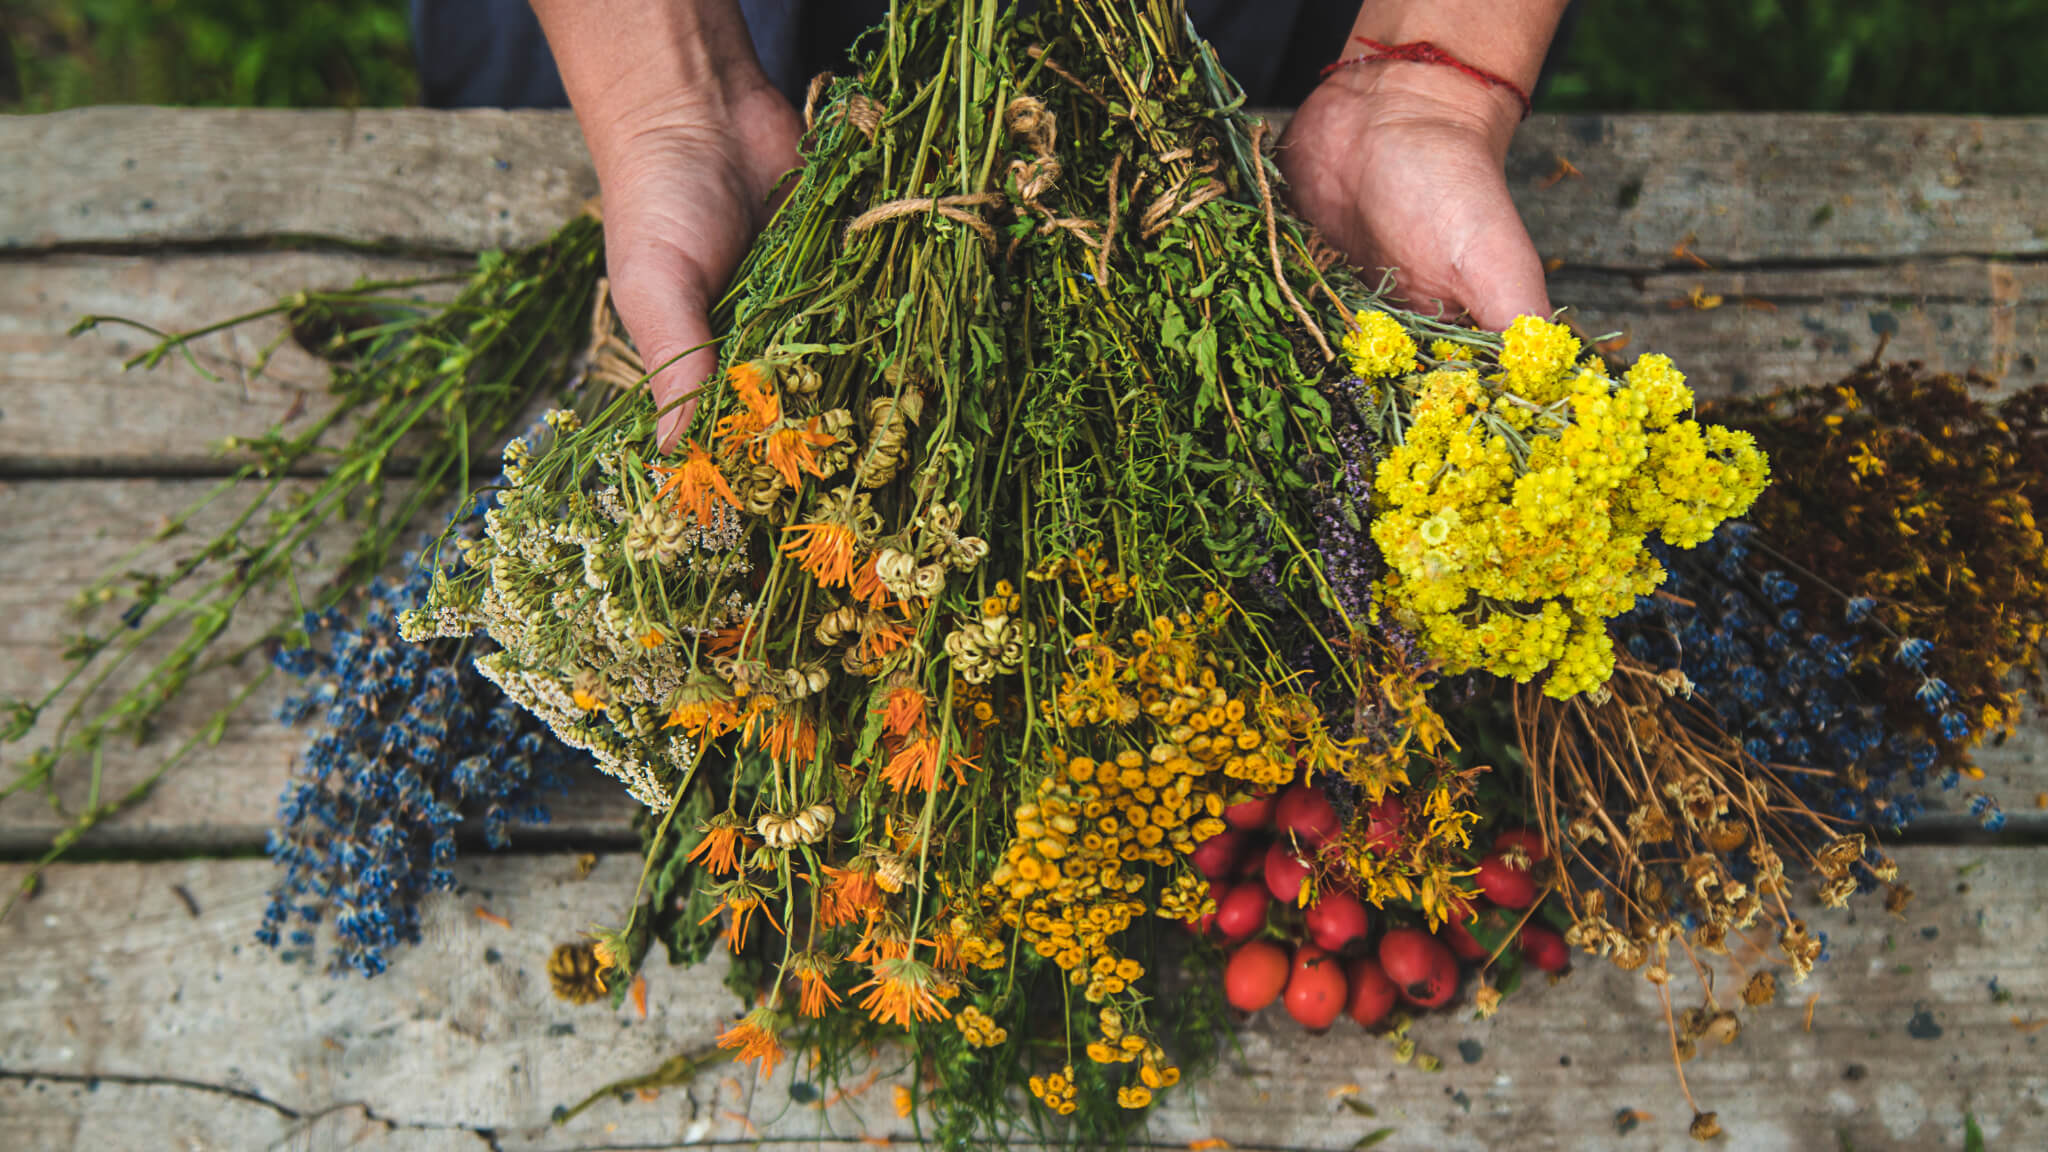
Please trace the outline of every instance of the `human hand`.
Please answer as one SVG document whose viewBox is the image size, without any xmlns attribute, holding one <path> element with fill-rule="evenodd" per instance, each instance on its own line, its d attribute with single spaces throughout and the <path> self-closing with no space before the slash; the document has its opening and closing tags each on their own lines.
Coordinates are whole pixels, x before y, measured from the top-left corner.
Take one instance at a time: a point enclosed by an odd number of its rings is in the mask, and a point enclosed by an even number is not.
<svg viewBox="0 0 2048 1152">
<path fill-rule="evenodd" d="M 1506 187 L 1503 167 L 1507 147 L 1522 110 L 1518 99 L 1449 69 L 1389 63 L 1337 69 L 1301 104 L 1282 139 L 1277 159 L 1292 206 L 1355 264 L 1368 270 L 1395 269 L 1397 296 L 1425 314 L 1439 308 L 1447 318 L 1465 311 L 1480 326 L 1499 331 L 1519 316 L 1551 314 L 1542 266 Z"/>
<path fill-rule="evenodd" d="M 715 372 L 718 358 L 708 315 L 770 211 L 770 196 L 781 177 L 798 164 L 799 116 L 784 97 L 766 84 L 740 94 L 736 102 L 681 100 L 661 108 L 639 110 L 624 122 L 598 129 L 605 139 L 599 171 L 612 299 L 648 370 L 660 416 L 658 444 L 671 449 L 686 429 L 696 404 L 695 393 Z"/>
<path fill-rule="evenodd" d="M 600 183 L 612 299 L 652 378 L 651 389 L 659 407 L 658 442 L 664 450 L 676 444 L 695 409 L 695 392 L 716 370 L 709 313 L 771 209 L 769 198 L 782 176 L 798 165 L 799 116 L 762 71 L 736 0 L 533 0 L 595 164 Z"/>
</svg>

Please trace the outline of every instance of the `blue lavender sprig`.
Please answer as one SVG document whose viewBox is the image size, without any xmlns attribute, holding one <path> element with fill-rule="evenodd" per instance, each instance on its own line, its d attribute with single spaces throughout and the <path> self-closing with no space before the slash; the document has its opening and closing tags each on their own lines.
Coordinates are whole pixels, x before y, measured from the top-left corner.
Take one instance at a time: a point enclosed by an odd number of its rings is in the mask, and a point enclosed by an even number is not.
<svg viewBox="0 0 2048 1152">
<path fill-rule="evenodd" d="M 278 717 L 288 725 L 317 719 L 327 729 L 310 742 L 280 800 L 279 825 L 270 835 L 269 853 L 284 869 L 255 936 L 269 947 L 312 947 L 317 925 L 332 915 L 335 969 L 375 976 L 387 968 L 386 949 L 420 938 L 419 906 L 428 894 L 455 888 L 456 829 L 467 814 L 481 820 L 485 841 L 494 848 L 505 846 L 513 820 L 544 824 L 548 815 L 540 797 L 558 790 L 574 754 L 474 670 L 469 643 L 411 644 L 398 634 L 398 615 L 424 599 L 433 568 L 408 557 L 409 579 L 396 587 L 379 579 L 367 591 L 359 626 L 333 609 L 304 619 L 307 645 L 278 652 L 276 666 L 308 682 L 304 692 L 285 701 Z"/>
<path fill-rule="evenodd" d="M 1882 708 L 1859 691 L 1854 677 L 1877 662 L 1858 659 L 1862 649 L 1876 645 L 1855 626 L 1869 617 L 1869 605 L 1849 600 L 1842 617 L 1850 626 L 1841 632 L 1822 626 L 1793 606 L 1800 587 L 1787 573 L 1767 566 L 1751 546 L 1752 526 L 1730 521 L 1699 547 L 1685 551 L 1655 545 L 1657 557 L 1669 573 L 1663 595 L 1642 598 L 1634 612 L 1618 621 L 1619 633 L 1633 655 L 1661 667 L 1679 667 L 1749 754 L 1759 760 L 1827 769 L 1824 774 L 1792 774 L 1788 782 L 1816 811 L 1848 821 L 1899 830 L 1923 810 L 1917 793 L 1937 760 L 1937 747 L 1888 723 Z M 1916 675 L 1928 652 L 1924 641 L 1900 646 L 1898 662 Z M 1937 681 L 1922 696 L 1939 717 L 1944 687 Z"/>
</svg>

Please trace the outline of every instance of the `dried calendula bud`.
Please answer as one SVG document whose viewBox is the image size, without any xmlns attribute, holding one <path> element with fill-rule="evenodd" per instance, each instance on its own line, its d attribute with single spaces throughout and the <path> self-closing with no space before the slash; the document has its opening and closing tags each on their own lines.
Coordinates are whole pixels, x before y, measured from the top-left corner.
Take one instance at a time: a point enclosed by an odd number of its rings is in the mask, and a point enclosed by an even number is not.
<svg viewBox="0 0 2048 1152">
<path fill-rule="evenodd" d="M 1902 917 L 1914 894 L 1913 888 L 1903 883 L 1887 885 L 1885 904 L 1887 912 Z"/>
<path fill-rule="evenodd" d="M 1739 1037 L 1741 1029 L 1740 1019 L 1732 1012 L 1724 1009 L 1713 1013 L 1706 1018 L 1699 1031 L 1699 1039 L 1717 1042 L 1724 1046 L 1731 1043 Z"/>
<path fill-rule="evenodd" d="M 1759 970 L 1752 975 L 1746 983 L 1741 995 L 1745 1004 L 1752 1007 L 1760 1007 L 1771 1003 L 1776 999 L 1777 989 L 1775 974 L 1766 970 Z"/>
<path fill-rule="evenodd" d="M 1502 998 L 1500 991 L 1490 984 L 1483 984 L 1475 994 L 1474 999 L 1475 1010 L 1480 1019 L 1489 1019 L 1498 1011 Z"/>
<path fill-rule="evenodd" d="M 552 991 L 557 998 L 578 1006 L 597 1001 L 605 995 L 606 989 L 599 975 L 602 968 L 592 941 L 577 941 L 559 945 L 552 952 L 547 963 L 547 971 Z"/>
<path fill-rule="evenodd" d="M 1864 856 L 1865 842 L 1862 834 L 1856 833 L 1837 838 L 1822 849 L 1815 858 L 1815 868 L 1824 877 L 1831 880 L 1842 878 Z"/>
<path fill-rule="evenodd" d="M 821 617 L 813 632 L 817 642 L 826 646 L 836 646 L 857 630 L 859 619 L 858 611 L 852 605 L 842 605 Z"/>
<path fill-rule="evenodd" d="M 1689 1127 L 1689 1133 L 1693 1139 L 1705 1142 L 1713 1139 L 1723 1134 L 1715 1112 L 1696 1113 Z"/>
<path fill-rule="evenodd" d="M 1858 885 L 1855 877 L 1846 875 L 1825 883 L 1819 890 L 1819 898 L 1824 907 L 1841 908 L 1846 907 L 1850 898 L 1857 892 Z"/>
</svg>

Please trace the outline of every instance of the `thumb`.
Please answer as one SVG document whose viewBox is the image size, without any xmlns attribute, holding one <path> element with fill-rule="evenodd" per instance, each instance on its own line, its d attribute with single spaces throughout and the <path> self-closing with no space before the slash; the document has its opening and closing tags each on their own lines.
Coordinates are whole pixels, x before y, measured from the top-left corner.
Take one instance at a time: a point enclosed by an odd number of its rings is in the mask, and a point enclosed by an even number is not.
<svg viewBox="0 0 2048 1152">
<path fill-rule="evenodd" d="M 718 357 L 709 321 L 709 299 L 699 268 L 676 251 L 659 248 L 636 253 L 629 247 L 614 264 L 612 292 L 615 305 L 650 375 L 649 386 L 658 409 L 657 444 L 662 451 L 672 450 L 686 432 L 697 405 L 699 393 L 716 372 Z"/>
<path fill-rule="evenodd" d="M 1489 226 L 1479 231 L 1457 264 L 1459 301 L 1479 326 L 1494 331 L 1502 331 L 1521 314 L 1549 318 L 1552 312 L 1542 263 L 1511 201 Z"/>
</svg>

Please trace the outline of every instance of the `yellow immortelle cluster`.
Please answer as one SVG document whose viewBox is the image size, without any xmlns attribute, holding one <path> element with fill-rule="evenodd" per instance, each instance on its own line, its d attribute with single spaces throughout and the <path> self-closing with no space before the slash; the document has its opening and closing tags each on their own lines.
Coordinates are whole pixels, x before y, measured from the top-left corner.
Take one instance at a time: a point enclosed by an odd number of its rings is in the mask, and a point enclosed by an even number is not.
<svg viewBox="0 0 2048 1152">
<path fill-rule="evenodd" d="M 1447 364 L 1402 385 L 1414 396 L 1406 435 L 1376 471 L 1379 506 L 1371 531 L 1391 570 L 1383 589 L 1403 623 L 1417 630 L 1426 647 L 1452 671 L 1480 668 L 1525 682 L 1548 670 L 1545 692 L 1560 699 L 1601 686 L 1612 672 L 1613 650 L 1604 622 L 1662 583 L 1665 574 L 1644 545 L 1652 531 L 1679 548 L 1697 545 L 1723 520 L 1746 511 L 1767 480 L 1767 461 L 1747 434 L 1686 419 L 1693 398 L 1682 377 L 1662 355 L 1644 356 L 1617 382 L 1596 359 L 1580 362 L 1580 342 L 1561 325 L 1523 316 L 1504 333 L 1498 375 L 1482 376 L 1476 365 Z"/>
<path fill-rule="evenodd" d="M 1353 375 L 1368 380 L 1397 376 L 1413 371 L 1417 364 L 1417 348 L 1404 325 L 1389 313 L 1361 311 L 1354 316 L 1353 324 L 1341 339 L 1341 346 Z"/>
</svg>

